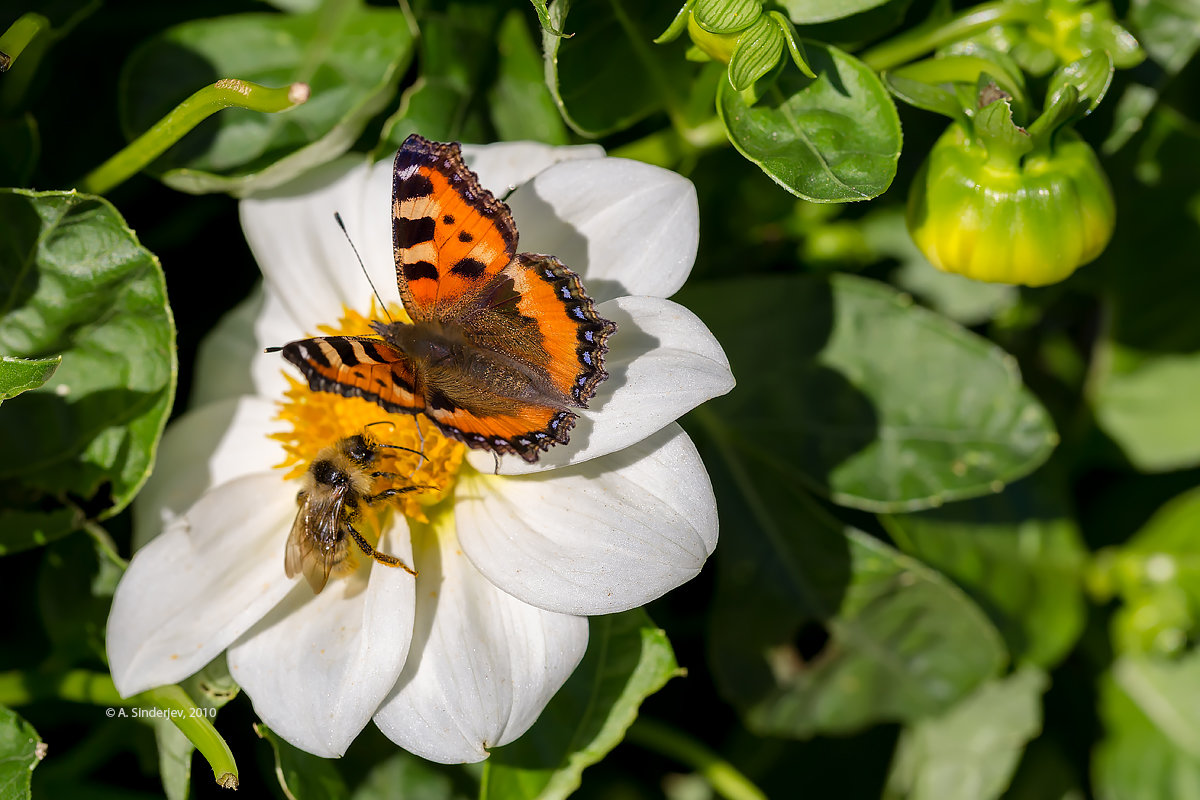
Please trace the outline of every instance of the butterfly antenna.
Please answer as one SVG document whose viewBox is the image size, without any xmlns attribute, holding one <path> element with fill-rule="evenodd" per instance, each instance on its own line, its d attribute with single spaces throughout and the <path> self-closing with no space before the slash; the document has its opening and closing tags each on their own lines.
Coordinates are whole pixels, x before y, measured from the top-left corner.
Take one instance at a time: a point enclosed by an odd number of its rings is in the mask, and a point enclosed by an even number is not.
<svg viewBox="0 0 1200 800">
<path fill-rule="evenodd" d="M 388 317 L 389 322 L 394 324 L 394 320 L 391 316 L 369 273 L 366 269 L 362 258 L 349 235 L 345 225 L 339 212 L 334 211 L 334 218 L 341 229 L 353 251 L 367 280 L 380 304 L 381 309 Z"/>
<path fill-rule="evenodd" d="M 417 464 L 413 471 L 406 477 L 410 479 L 420 469 L 424 462 L 424 455 L 423 451 L 424 443 L 424 437 L 419 424 L 414 417 L 414 423 L 419 437 L 420 449 L 414 449 L 402 446 L 388 444 L 378 443 L 378 447 L 384 447 L 402 450 L 419 455 L 419 459 Z M 366 424 L 367 428 L 377 425 L 386 424 L 391 425 L 394 431 L 396 427 L 395 423 L 389 420 L 381 420 Z"/>
</svg>

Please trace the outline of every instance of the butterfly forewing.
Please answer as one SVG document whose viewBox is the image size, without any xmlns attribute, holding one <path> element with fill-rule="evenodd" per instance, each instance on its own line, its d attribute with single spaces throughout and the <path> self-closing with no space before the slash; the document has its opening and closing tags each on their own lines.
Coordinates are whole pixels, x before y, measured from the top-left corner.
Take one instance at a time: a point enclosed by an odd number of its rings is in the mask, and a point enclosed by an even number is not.
<svg viewBox="0 0 1200 800">
<path fill-rule="evenodd" d="M 407 139 L 395 158 L 393 180 L 393 237 L 398 285 L 405 308 L 414 321 L 452 320 L 512 259 L 517 247 L 517 231 L 507 206 L 481 187 L 476 176 L 464 164 L 458 143 L 434 143 L 414 134 Z"/>
<path fill-rule="evenodd" d="M 319 337 L 291 342 L 282 348 L 284 358 L 299 368 L 314 391 L 330 392 L 350 397 L 360 397 L 394 412 L 412 412 L 421 410 L 425 404 L 424 398 L 417 394 L 411 362 L 402 352 L 382 340 L 365 337 L 333 336 Z"/>
</svg>

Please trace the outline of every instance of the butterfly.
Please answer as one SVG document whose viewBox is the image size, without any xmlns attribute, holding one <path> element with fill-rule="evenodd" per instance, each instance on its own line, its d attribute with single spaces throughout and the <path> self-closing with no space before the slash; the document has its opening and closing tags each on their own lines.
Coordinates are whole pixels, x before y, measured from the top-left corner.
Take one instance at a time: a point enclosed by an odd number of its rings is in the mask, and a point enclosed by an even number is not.
<svg viewBox="0 0 1200 800">
<path fill-rule="evenodd" d="M 567 443 L 578 414 L 608 375 L 603 366 L 609 336 L 617 330 L 614 323 L 599 317 L 578 276 L 554 256 L 517 252 L 518 233 L 509 207 L 483 187 L 463 161 L 459 144 L 433 142 L 414 134 L 403 143 L 394 160 L 392 205 L 394 254 L 398 289 L 412 324 L 372 321 L 372 336 L 327 336 L 294 341 L 280 348 L 285 359 L 299 368 L 313 390 L 364 398 L 391 412 L 425 413 L 446 436 L 497 454 L 516 454 L 531 463 L 552 446 Z"/>
</svg>

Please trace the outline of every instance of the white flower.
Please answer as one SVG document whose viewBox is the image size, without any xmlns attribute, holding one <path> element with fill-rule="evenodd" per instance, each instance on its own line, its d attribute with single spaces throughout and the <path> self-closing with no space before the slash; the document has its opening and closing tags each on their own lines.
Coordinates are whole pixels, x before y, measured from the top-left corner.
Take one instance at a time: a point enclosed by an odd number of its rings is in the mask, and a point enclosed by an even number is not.
<svg viewBox="0 0 1200 800">
<path fill-rule="evenodd" d="M 580 274 L 601 316 L 618 324 L 605 364 L 609 375 L 572 432 L 570 444 L 554 447 L 534 465 L 506 456 L 495 475 L 492 455 L 471 450 L 426 524 L 395 512 L 383 526 L 378 546 L 419 569 L 418 578 L 364 560 L 356 571 L 314 595 L 305 580 L 284 577 L 284 546 L 296 510 L 297 480 L 276 468 L 284 459 L 279 414 L 291 367 L 262 349 L 310 335 L 352 310 L 368 312 L 372 292 L 332 215 L 339 210 L 384 301 L 398 303 L 391 252 L 390 159 L 371 166 L 353 158 L 340 160 L 279 190 L 242 202 L 243 228 L 266 279 L 263 290 L 229 315 L 201 349 L 191 410 L 170 427 L 160 446 L 157 468 L 135 507 L 135 537 L 141 545 L 117 590 L 108 626 L 108 650 L 114 682 L 123 695 L 179 681 L 227 650 L 229 668 L 266 724 L 291 743 L 319 756 L 339 756 L 371 719 L 397 744 L 432 761 L 474 762 L 525 732 L 576 666 L 587 644 L 587 616 L 638 607 L 696 575 L 717 542 L 717 516 L 711 485 L 693 444 L 674 419 L 734 385 L 727 359 L 707 328 L 690 312 L 665 298 L 681 287 L 691 268 L 698 242 L 698 212 L 692 184 L 670 171 L 605 156 L 600 149 L 509 144 L 465 149 L 468 162 L 500 197 L 510 188 L 522 251 L 553 253 Z"/>
</svg>

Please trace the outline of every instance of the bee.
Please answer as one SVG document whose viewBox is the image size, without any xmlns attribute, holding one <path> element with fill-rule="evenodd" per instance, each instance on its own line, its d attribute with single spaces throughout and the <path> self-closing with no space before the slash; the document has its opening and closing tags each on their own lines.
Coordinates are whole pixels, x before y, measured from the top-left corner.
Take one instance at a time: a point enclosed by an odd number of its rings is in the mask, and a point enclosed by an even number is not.
<svg viewBox="0 0 1200 800">
<path fill-rule="evenodd" d="M 391 488 L 372 494 L 373 478 L 394 477 L 394 473 L 370 471 L 384 447 L 420 453 L 409 448 L 376 443 L 363 432 L 342 439 L 320 451 L 304 475 L 305 487 L 296 495 L 299 509 L 288 538 L 285 557 L 285 571 L 288 579 L 303 573 L 315 594 L 324 588 L 332 569 L 347 559 L 350 539 L 366 555 L 383 565 L 401 568 L 415 577 L 417 573 L 398 558 L 375 549 L 355 527 L 363 505 L 370 506 L 396 495 L 428 487 L 416 486 Z"/>
</svg>

